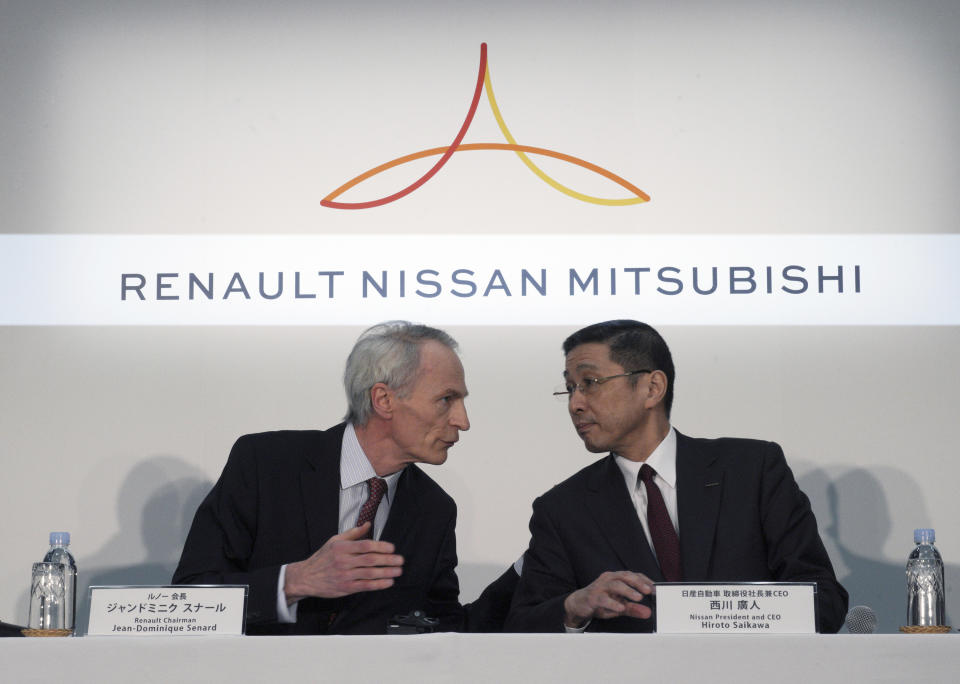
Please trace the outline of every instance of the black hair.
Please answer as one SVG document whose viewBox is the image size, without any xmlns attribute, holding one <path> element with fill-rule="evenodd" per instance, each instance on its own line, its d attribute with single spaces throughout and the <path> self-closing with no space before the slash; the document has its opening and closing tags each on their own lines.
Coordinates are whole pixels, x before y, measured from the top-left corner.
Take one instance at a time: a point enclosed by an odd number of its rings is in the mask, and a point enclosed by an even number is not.
<svg viewBox="0 0 960 684">
<path fill-rule="evenodd" d="M 669 419 L 673 400 L 675 372 L 672 356 L 668 346 L 660 334 L 650 325 L 634 320 L 620 319 L 593 324 L 579 330 L 568 337 L 563 343 L 563 352 L 567 356 L 573 348 L 590 343 L 602 343 L 608 345 L 610 359 L 628 371 L 643 369 L 660 370 L 667 376 L 667 387 L 663 402 L 666 415 Z M 639 378 L 633 377 L 631 381 L 635 384 Z"/>
</svg>

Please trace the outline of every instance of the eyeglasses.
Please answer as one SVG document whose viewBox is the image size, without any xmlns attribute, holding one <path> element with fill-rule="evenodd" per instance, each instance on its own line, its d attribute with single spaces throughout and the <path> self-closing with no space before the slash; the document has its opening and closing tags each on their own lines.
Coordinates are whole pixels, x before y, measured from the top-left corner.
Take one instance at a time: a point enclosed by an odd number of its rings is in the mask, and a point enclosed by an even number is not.
<svg viewBox="0 0 960 684">
<path fill-rule="evenodd" d="M 644 369 L 640 370 L 634 370 L 620 374 L 597 378 L 584 378 L 580 383 L 566 383 L 562 388 L 558 388 L 553 392 L 553 396 L 559 400 L 566 401 L 572 398 L 574 392 L 578 390 L 586 396 L 590 396 L 596 393 L 600 386 L 611 380 L 616 378 L 634 376 L 632 375 L 654 372 L 649 369 Z"/>
</svg>

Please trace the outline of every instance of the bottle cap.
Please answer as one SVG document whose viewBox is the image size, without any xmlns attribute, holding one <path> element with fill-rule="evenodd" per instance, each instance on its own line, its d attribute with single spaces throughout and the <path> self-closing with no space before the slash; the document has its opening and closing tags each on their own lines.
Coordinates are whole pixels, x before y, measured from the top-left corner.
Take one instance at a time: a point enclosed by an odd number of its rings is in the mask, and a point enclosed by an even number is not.
<svg viewBox="0 0 960 684">
<path fill-rule="evenodd" d="M 915 544 L 927 543 L 931 544 L 935 542 L 935 529 L 925 528 L 914 529 L 914 540 Z"/>
<path fill-rule="evenodd" d="M 50 544 L 52 546 L 69 546 L 70 542 L 70 532 L 51 532 L 49 536 Z"/>
</svg>

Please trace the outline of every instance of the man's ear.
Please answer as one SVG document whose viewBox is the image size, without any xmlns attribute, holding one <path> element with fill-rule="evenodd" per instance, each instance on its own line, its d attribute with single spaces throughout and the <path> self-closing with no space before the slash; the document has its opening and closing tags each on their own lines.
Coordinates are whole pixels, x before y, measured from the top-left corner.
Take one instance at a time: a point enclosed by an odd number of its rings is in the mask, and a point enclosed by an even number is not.
<svg viewBox="0 0 960 684">
<path fill-rule="evenodd" d="M 655 370 L 649 374 L 647 386 L 647 394 L 644 405 L 646 408 L 650 409 L 662 403 L 667 391 L 668 382 L 665 373 L 659 370 Z"/>
<path fill-rule="evenodd" d="M 395 397 L 393 393 L 387 385 L 381 382 L 374 385 L 370 390 L 370 395 L 372 407 L 375 414 L 382 419 L 387 420 L 391 420 L 395 405 Z"/>
</svg>

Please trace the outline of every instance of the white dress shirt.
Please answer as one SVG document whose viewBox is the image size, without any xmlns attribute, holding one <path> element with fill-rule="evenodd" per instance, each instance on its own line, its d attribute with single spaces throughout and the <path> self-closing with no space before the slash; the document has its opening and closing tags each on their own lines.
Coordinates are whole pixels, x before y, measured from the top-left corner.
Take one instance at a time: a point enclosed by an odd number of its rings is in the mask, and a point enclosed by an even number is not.
<svg viewBox="0 0 960 684">
<path fill-rule="evenodd" d="M 353 425 L 349 422 L 345 428 L 341 447 L 340 462 L 340 480 L 338 532 L 342 534 L 355 526 L 361 508 L 369 496 L 369 487 L 367 480 L 377 476 L 359 442 Z M 389 511 L 395 494 L 398 480 L 403 469 L 383 478 L 387 485 L 387 490 L 379 504 L 374 521 L 372 539 L 379 540 L 389 515 Z M 288 606 L 283 589 L 285 581 L 286 565 L 280 568 L 277 591 L 277 616 L 280 623 L 296 623 L 297 602 Z"/>
</svg>

